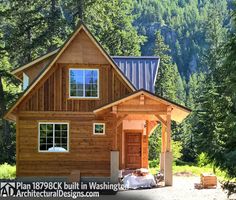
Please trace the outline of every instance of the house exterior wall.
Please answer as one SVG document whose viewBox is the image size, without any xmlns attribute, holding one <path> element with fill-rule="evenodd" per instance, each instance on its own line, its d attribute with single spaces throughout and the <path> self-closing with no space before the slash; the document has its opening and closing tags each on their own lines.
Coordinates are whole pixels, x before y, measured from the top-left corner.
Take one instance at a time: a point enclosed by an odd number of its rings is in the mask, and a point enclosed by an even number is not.
<svg viewBox="0 0 236 200">
<path fill-rule="evenodd" d="M 18 118 L 17 128 L 19 132 L 17 140 L 18 155 L 17 160 L 17 177 L 34 176 L 67 176 L 74 170 L 81 170 L 81 176 L 88 177 L 110 177 L 110 152 L 112 147 L 113 127 L 112 119 L 107 118 L 104 120 L 98 119 L 91 113 L 78 115 L 72 114 L 67 114 L 67 117 L 64 117 L 63 113 L 58 114 L 44 113 L 20 113 Z M 39 143 L 38 138 L 38 126 L 39 122 L 69 122 L 69 152 L 39 152 L 38 147 Z M 93 135 L 93 122 L 101 122 L 106 124 L 106 135 Z"/>
<path fill-rule="evenodd" d="M 99 65 L 63 64 L 55 64 L 48 76 L 44 78 L 43 82 L 40 83 L 23 102 L 19 105 L 19 111 L 57 111 L 88 112 L 92 111 L 96 108 L 105 104 L 111 102 L 124 96 L 131 92 L 130 88 L 124 83 L 115 71 L 110 65 Z M 99 99 L 77 99 L 69 98 L 69 68 L 92 68 L 99 69 Z"/>
<path fill-rule="evenodd" d="M 46 73 L 16 108 L 14 111 L 17 116 L 16 126 L 17 130 L 16 137 L 16 153 L 17 177 L 30 176 L 67 176 L 74 170 L 81 170 L 81 176 L 103 177 L 110 176 L 110 153 L 114 139 L 113 123 L 114 119 L 109 116 L 103 116 L 98 119 L 93 113 L 94 109 L 108 103 L 125 96 L 133 91 L 117 72 L 109 63 L 97 47 L 86 34 L 84 30 L 81 30 L 68 46 L 51 68 Z M 93 99 L 78 99 L 69 97 L 69 68 L 92 69 L 90 68 L 99 69 L 99 98 Z M 39 139 L 38 127 L 40 122 L 53 122 L 51 123 L 66 122 L 69 124 L 69 152 L 39 152 L 38 148 L 39 144 Z M 106 123 L 106 135 L 93 135 L 93 122 Z"/>
<path fill-rule="evenodd" d="M 19 78 L 23 78 L 22 75 L 24 72 L 29 78 L 29 83 L 32 83 L 34 80 L 47 64 L 52 60 L 52 56 L 51 56 L 49 57 L 48 57 L 33 65 L 26 69 L 24 69 L 24 70 L 17 73 L 16 74 Z"/>
</svg>

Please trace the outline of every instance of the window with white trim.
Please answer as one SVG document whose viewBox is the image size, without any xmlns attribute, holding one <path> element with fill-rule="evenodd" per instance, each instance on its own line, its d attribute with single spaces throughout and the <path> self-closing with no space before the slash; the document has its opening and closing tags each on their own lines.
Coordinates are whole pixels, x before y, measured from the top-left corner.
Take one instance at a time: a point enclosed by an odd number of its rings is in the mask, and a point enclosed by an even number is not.
<svg viewBox="0 0 236 200">
<path fill-rule="evenodd" d="M 93 123 L 93 134 L 96 135 L 104 135 L 105 133 L 105 123 Z"/>
<path fill-rule="evenodd" d="M 70 81 L 69 86 L 70 84 L 69 93 L 71 98 L 98 98 L 99 96 L 99 70 L 97 69 L 70 69 L 69 71 L 70 75 L 69 80 Z"/>
<path fill-rule="evenodd" d="M 39 124 L 39 151 L 42 152 L 67 152 L 69 149 L 68 140 L 69 142 L 69 124 L 67 123 L 57 123 L 45 122 L 47 123 L 41 122 Z"/>
</svg>

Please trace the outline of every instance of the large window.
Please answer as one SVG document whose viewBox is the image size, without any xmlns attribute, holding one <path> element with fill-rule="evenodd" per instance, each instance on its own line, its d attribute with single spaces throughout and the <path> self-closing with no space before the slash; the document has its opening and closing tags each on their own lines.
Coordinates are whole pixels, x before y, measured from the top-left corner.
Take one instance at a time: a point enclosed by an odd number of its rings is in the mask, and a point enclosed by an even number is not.
<svg viewBox="0 0 236 200">
<path fill-rule="evenodd" d="M 70 97 L 75 98 L 98 98 L 99 96 L 99 70 L 97 69 L 70 69 Z"/>
<path fill-rule="evenodd" d="M 41 122 L 43 123 L 39 123 L 39 151 L 46 152 L 64 152 L 68 151 L 68 140 L 69 124 L 67 123 L 45 123 Z"/>
</svg>

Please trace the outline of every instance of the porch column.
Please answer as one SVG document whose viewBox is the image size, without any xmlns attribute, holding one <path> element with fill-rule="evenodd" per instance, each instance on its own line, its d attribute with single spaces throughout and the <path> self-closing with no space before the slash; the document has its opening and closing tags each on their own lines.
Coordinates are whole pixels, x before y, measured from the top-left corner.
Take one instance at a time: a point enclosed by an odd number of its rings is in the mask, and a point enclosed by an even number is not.
<svg viewBox="0 0 236 200">
<path fill-rule="evenodd" d="M 111 151 L 110 158 L 110 182 L 113 183 L 118 183 L 119 171 L 119 151 Z"/>
<path fill-rule="evenodd" d="M 113 119 L 113 130 L 114 130 L 113 134 L 113 138 L 112 149 L 110 153 L 110 182 L 113 183 L 118 183 L 119 171 L 119 154 L 117 142 L 117 125 L 118 127 L 117 119 L 115 116 Z"/>
<path fill-rule="evenodd" d="M 165 186 L 172 186 L 172 163 L 173 157 L 172 159 L 171 142 L 171 111 L 172 109 L 169 105 L 167 108 L 166 129 L 166 150 L 164 154 L 164 178 Z"/>
<path fill-rule="evenodd" d="M 166 125 L 165 127 L 164 123 L 161 123 L 162 126 L 161 131 L 161 135 L 162 133 L 161 138 L 161 146 L 160 161 L 160 172 L 163 173 L 164 173 L 164 153 L 166 150 L 166 137 L 165 139 L 166 135 Z"/>
</svg>

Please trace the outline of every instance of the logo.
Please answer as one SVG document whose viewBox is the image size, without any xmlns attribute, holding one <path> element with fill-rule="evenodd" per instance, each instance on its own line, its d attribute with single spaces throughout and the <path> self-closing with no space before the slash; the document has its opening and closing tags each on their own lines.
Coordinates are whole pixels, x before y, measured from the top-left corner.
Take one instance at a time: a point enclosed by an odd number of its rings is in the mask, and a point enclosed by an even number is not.
<svg viewBox="0 0 236 200">
<path fill-rule="evenodd" d="M 0 197 L 5 197 L 14 196 L 15 192 L 15 183 L 13 182 L 2 182 L 0 185 Z"/>
</svg>

